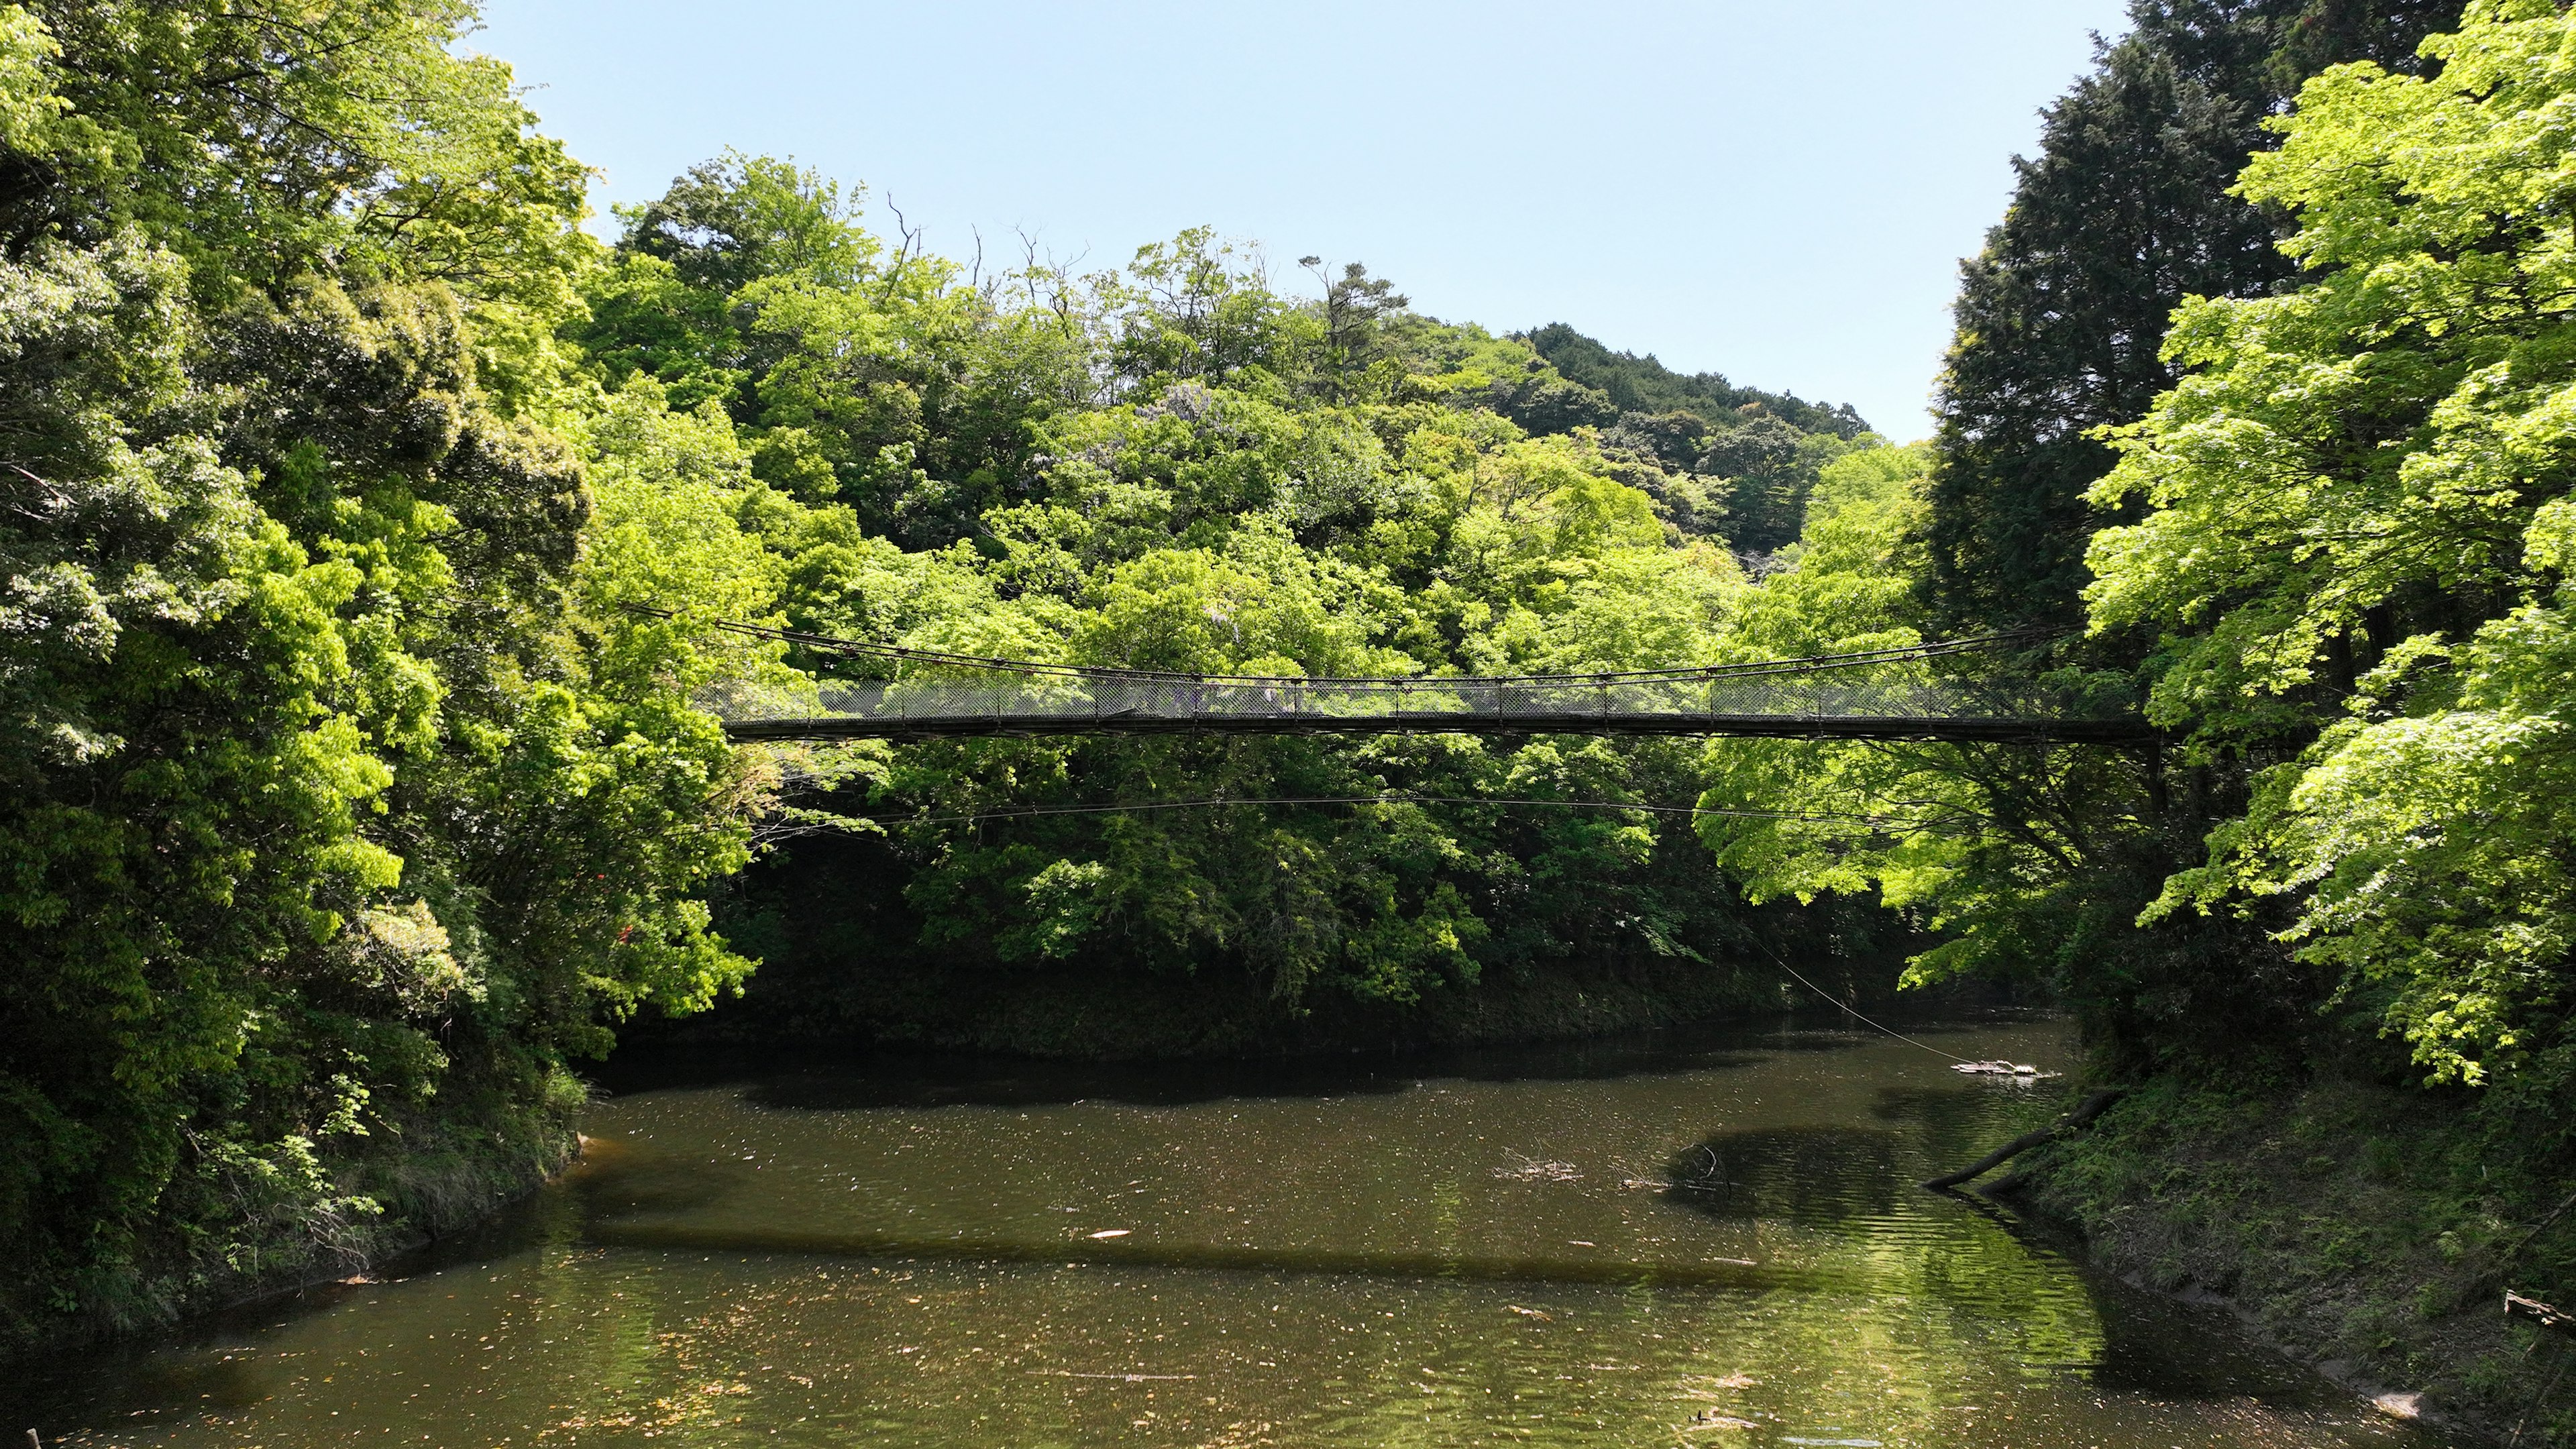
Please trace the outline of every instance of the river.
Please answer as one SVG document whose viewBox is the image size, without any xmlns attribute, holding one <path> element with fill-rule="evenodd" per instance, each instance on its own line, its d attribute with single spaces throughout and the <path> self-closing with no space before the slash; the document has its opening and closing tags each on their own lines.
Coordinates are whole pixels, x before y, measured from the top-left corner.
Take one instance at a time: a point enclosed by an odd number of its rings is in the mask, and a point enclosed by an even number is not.
<svg viewBox="0 0 2576 1449">
<path fill-rule="evenodd" d="M 0 1432 L 37 1424 L 47 1445 L 303 1445 L 1440 1446 L 2306 1446 L 2442 1444 L 2244 1342 L 2228 1319 L 2175 1307 L 2094 1277 L 2006 1210 L 1913 1187 L 2057 1111 L 2058 1089 L 1957 1075 L 1937 1052 L 2064 1065 L 2071 1042 L 2055 1022 L 1991 1021 L 1910 1029 L 1924 1046 L 1811 1023 L 1411 1060 L 1102 1069 L 921 1057 L 621 1064 L 587 1119 L 584 1165 L 500 1221 L 384 1273 L 215 1318 L 180 1338 L 84 1356 L 0 1391 Z"/>
</svg>

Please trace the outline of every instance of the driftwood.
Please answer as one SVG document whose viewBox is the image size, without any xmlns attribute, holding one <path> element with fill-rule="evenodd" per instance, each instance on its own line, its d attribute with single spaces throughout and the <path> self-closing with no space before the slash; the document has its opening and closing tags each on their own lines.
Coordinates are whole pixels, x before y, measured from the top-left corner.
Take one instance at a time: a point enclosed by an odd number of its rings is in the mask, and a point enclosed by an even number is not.
<svg viewBox="0 0 2576 1449">
<path fill-rule="evenodd" d="M 2123 1089 L 2113 1088 L 2094 1092 L 2072 1111 L 2050 1126 L 2021 1135 L 1964 1169 L 1925 1181 L 1922 1186 L 1935 1192 L 1955 1188 L 1984 1174 L 2021 1153 L 2068 1135 L 2090 1124 L 2123 1095 Z"/>
<path fill-rule="evenodd" d="M 2543 1328 L 2576 1335 L 2576 1315 L 2508 1290 L 2504 1294 L 2504 1307 L 2507 1317 L 2528 1317 Z"/>
</svg>

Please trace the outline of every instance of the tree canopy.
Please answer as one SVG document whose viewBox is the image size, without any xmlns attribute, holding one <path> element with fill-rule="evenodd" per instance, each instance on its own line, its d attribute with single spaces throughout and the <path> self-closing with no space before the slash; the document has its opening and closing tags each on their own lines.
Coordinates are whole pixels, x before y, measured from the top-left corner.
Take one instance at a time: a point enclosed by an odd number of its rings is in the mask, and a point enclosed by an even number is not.
<svg viewBox="0 0 2576 1449">
<path fill-rule="evenodd" d="M 2429 42 L 2430 78 L 2348 64 L 2308 82 L 2296 112 L 2276 123 L 2284 143 L 2246 168 L 2238 193 L 2297 215 L 2284 249 L 2308 276 L 2297 291 L 2266 299 L 2196 299 L 2179 310 L 2165 349 L 2186 375 L 2141 422 L 2114 435 L 2123 460 L 2094 496 L 2144 504 L 2140 521 L 2096 536 L 2088 600 L 2096 628 L 2147 627 L 2159 636 L 2147 709 L 2200 753 L 2262 761 L 2248 815 L 2215 831 L 2211 864 L 2177 876 L 2148 916 L 2253 895 L 2296 899 L 2281 936 L 2406 1038 L 2432 1078 L 2487 1081 L 2541 1061 L 2563 1074 L 2576 1048 L 2566 1034 L 2571 894 L 2558 866 L 2570 842 L 2563 721 L 2569 708 L 2564 575 L 2576 537 L 2576 327 L 2565 302 L 2575 257 L 2563 224 L 2575 29 L 2553 4 L 2473 4 L 2459 33 Z"/>
<path fill-rule="evenodd" d="M 2098 522 L 2086 493 L 2115 460 L 2094 429 L 2136 421 L 2177 375 L 2160 350 L 2169 314 L 2188 296 L 2260 296 L 2291 280 L 2295 267 L 2273 246 L 2280 217 L 2228 191 L 2250 154 L 2270 145 L 2264 122 L 2284 111 L 2302 79 L 2331 63 L 2365 58 L 2400 70 L 2416 64 L 2416 43 L 2459 15 L 2457 0 L 2143 0 L 2132 6 L 2132 31 L 2102 49 L 2095 69 L 2045 112 L 2037 156 L 2017 159 L 2014 200 L 1979 255 L 1962 265 L 1956 335 L 1935 400 L 1938 448 L 1923 522 L 1925 565 L 1919 586 L 1927 609 L 1952 633 L 2079 621 L 2087 541 Z"/>
<path fill-rule="evenodd" d="M 578 586 L 597 501 L 587 470 L 596 444 L 555 329 L 576 312 L 584 172 L 532 128 L 502 66 L 451 51 L 470 13 L 447 3 L 327 7 L 0 6 L 0 170 L 0 397 L 0 566 L 9 578 L 0 669 L 0 898 L 11 938 L 0 994 L 0 1308 L 19 1324 L 72 1306 L 127 1316 L 368 1228 L 401 1194 L 400 1158 L 481 1142 L 503 1177 L 559 1150 L 547 1115 L 581 1094 L 560 1065 L 635 1008 L 700 1006 L 749 968 L 709 933 L 697 886 L 743 863 L 752 780 L 685 696 L 694 650 L 677 638 L 604 652 Z"/>
</svg>

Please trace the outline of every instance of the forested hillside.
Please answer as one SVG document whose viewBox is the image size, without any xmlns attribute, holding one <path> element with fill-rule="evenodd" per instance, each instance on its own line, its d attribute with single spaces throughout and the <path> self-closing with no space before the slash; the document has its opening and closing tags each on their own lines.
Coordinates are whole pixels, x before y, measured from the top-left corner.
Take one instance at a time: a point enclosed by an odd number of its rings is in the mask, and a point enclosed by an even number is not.
<svg viewBox="0 0 2576 1449">
<path fill-rule="evenodd" d="M 1796 431 L 1762 410 L 1628 414 L 1558 373 L 1524 341 L 1425 318 L 1358 266 L 1325 276 L 1304 297 L 1273 285 L 1258 256 L 1198 231 L 1142 250 L 1125 268 L 1073 277 L 1037 266 L 995 281 L 869 235 L 840 187 L 774 159 L 728 157 L 700 167 L 626 221 L 576 334 L 634 436 L 688 434 L 687 463 L 653 476 L 636 506 L 690 497 L 740 580 L 734 614 L 875 642 L 1031 659 L 1217 673 L 1412 674 L 1577 671 L 1715 658 L 1746 583 L 1727 539 L 1738 507 L 1799 508 L 1818 468 L 1877 440 Z M 1424 806 L 1247 808 L 960 821 L 978 811 L 1172 799 L 1419 794 L 1683 803 L 1697 794 L 1693 745 L 1557 740 L 1509 746 L 1436 737 L 982 742 L 834 752 L 816 766 L 848 782 L 802 804 L 875 820 L 892 835 L 799 840 L 727 898 L 728 931 L 769 962 L 734 1030 L 858 1029 L 1084 1054 L 1243 1049 L 1313 1014 L 1353 1010 L 1399 1036 L 1411 1005 L 1456 996 L 1492 971 L 1515 983 L 1567 968 L 1607 989 L 1659 980 L 1683 1010 L 1769 993 L 1713 965 L 1804 911 L 1749 925 L 1676 817 Z M 605 540 L 668 534 L 658 517 L 625 518 L 624 479 L 602 486 Z M 699 585 L 671 574 L 632 600 L 716 618 Z"/>
<path fill-rule="evenodd" d="M 1841 445 L 1866 433 L 1868 427 L 1848 405 L 1833 407 L 1731 384 L 1720 374 L 1676 375 L 1651 356 L 1615 352 L 1563 323 L 1553 323 L 1525 335 L 1530 346 L 1570 383 L 1597 393 L 1611 404 L 1601 412 L 1606 448 L 1659 463 L 1670 472 L 1725 479 L 1718 497 L 1726 522 L 1717 528 L 1740 552 L 1765 555 L 1794 542 L 1820 467 L 1842 451 Z M 1669 502 L 1677 497 L 1668 483 L 1657 494 Z"/>
</svg>

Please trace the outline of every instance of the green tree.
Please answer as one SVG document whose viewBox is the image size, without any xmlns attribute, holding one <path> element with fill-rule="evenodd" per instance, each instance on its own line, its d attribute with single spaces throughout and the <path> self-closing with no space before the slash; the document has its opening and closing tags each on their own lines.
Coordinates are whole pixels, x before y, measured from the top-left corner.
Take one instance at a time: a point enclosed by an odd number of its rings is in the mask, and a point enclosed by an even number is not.
<svg viewBox="0 0 2576 1449">
<path fill-rule="evenodd" d="M 2423 36 L 2459 14 L 2455 0 L 2137 0 L 2131 33 L 2102 50 L 2095 71 L 2046 112 L 2037 157 L 2017 160 L 2015 198 L 1978 257 L 1962 266 L 1956 335 L 1936 400 L 1938 450 L 1924 523 L 1926 608 L 1946 633 L 1972 633 L 2037 624 L 2069 628 L 2081 620 L 2085 546 L 2099 522 L 2085 494 L 2115 460 L 2092 430 L 2135 421 L 2176 376 L 2158 350 L 2171 312 L 2189 296 L 2260 296 L 2291 277 L 2292 265 L 2273 248 L 2277 218 L 2228 191 L 2250 154 L 2268 144 L 2262 124 L 2322 65 L 2364 56 L 2403 69 Z"/>
<path fill-rule="evenodd" d="M 2564 301 L 2575 260 L 2562 221 L 2568 143 L 2557 120 L 2576 95 L 2569 20 L 2548 3 L 2475 3 L 2457 34 L 2427 43 L 2442 67 L 2432 80 L 2348 64 L 2309 82 L 2276 150 L 2247 168 L 2242 195 L 2295 211 L 2300 227 L 2284 246 L 2310 278 L 2295 294 L 2256 300 L 2194 300 L 2180 311 L 2166 350 L 2186 375 L 2141 423 L 2115 435 L 2123 460 L 2095 497 L 2145 505 L 2144 517 L 2094 540 L 2089 598 L 2097 629 L 2147 627 L 2159 635 L 2150 715 L 2185 736 L 2193 755 L 2261 764 L 2250 814 L 2213 834 L 2210 866 L 2178 876 L 2149 917 L 2246 898 L 2289 897 L 2295 913 L 2279 935 L 2397 1033 L 2435 1080 L 2493 1081 L 2541 1063 L 2564 1081 L 2571 894 L 2556 863 L 2567 856 L 2563 572 L 2574 540 L 2576 333 Z"/>
<path fill-rule="evenodd" d="M 13 1333 L 67 1311 L 130 1319 L 363 1239 L 382 1210 L 417 1225 L 528 1177 L 562 1149 L 577 1088 L 563 1058 L 603 1045 L 602 1025 L 644 1005 L 691 1008 L 748 968 L 708 933 L 693 888 L 741 861 L 750 791 L 714 728 L 661 673 L 614 675 L 593 654 L 567 585 L 593 512 L 576 433 L 588 407 L 554 338 L 591 245 L 577 231 L 585 173 L 534 130 L 501 65 L 453 51 L 471 11 L 431 0 L 326 7 L 87 4 L 0 7 L 0 190 L 0 495 L 0 640 L 0 902 L 11 940 L 0 996 L 0 1321 Z"/>
</svg>

